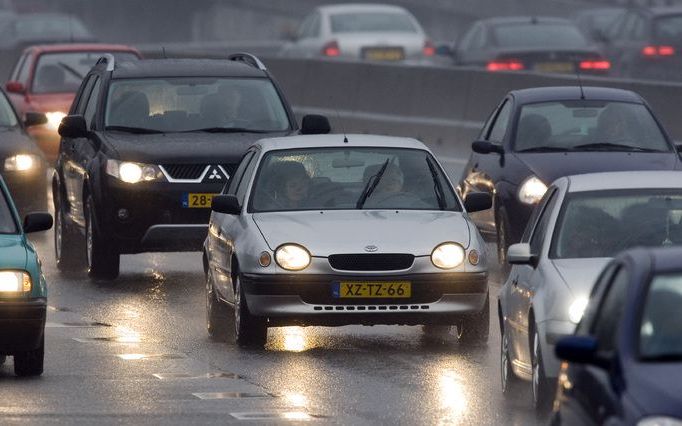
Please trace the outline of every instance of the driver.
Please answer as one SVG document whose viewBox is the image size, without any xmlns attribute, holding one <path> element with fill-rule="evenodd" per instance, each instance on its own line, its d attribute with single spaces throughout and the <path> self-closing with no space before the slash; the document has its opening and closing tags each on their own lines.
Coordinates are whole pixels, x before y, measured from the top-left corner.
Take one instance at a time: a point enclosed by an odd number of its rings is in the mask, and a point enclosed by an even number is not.
<svg viewBox="0 0 682 426">
<path fill-rule="evenodd" d="M 632 125 L 637 123 L 637 118 L 627 106 L 616 103 L 611 103 L 605 107 L 599 116 L 597 122 L 596 134 L 597 138 L 597 143 L 616 143 L 631 142 L 637 139 L 634 133 Z"/>
<path fill-rule="evenodd" d="M 270 172 L 273 189 L 273 198 L 277 204 L 286 209 L 298 209 L 304 206 L 309 197 L 310 177 L 304 166 L 300 162 L 294 161 L 282 161 L 272 165 Z"/>
</svg>

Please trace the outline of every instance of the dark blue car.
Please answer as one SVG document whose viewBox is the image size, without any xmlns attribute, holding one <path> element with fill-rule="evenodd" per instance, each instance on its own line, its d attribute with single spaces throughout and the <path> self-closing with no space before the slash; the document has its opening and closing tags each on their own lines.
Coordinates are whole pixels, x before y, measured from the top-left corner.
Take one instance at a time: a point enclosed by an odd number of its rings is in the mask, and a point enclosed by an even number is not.
<svg viewBox="0 0 682 426">
<path fill-rule="evenodd" d="M 593 289 L 588 308 L 574 335 L 560 340 L 556 347 L 556 355 L 563 360 L 552 419 L 553 424 L 582 425 L 682 425 L 682 322 L 679 317 L 682 312 L 682 247 L 675 248 L 635 249 L 622 253 L 605 268 Z M 669 232 L 679 232 L 681 225 L 678 218 L 670 218 Z"/>
</svg>

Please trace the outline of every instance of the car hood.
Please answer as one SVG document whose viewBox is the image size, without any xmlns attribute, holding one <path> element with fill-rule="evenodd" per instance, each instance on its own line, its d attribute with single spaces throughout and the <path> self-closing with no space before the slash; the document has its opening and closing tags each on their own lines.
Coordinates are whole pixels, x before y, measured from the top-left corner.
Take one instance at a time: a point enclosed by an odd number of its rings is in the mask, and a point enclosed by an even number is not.
<svg viewBox="0 0 682 426">
<path fill-rule="evenodd" d="M 571 175 L 601 172 L 648 170 L 675 170 L 679 163 L 678 156 L 673 153 L 639 153 L 591 151 L 587 152 L 532 153 L 515 153 L 516 158 L 526 165 L 530 171 L 548 185 L 559 177 Z"/>
<path fill-rule="evenodd" d="M 467 223 L 460 212 L 439 212 L 380 210 L 345 210 L 341 211 L 325 211 L 266 213 L 256 213 L 252 217 L 272 250 L 284 243 L 298 243 L 307 248 L 313 256 L 325 257 L 336 253 L 364 253 L 366 246 L 372 245 L 377 247 L 377 253 L 410 253 L 416 255 L 429 255 L 438 244 L 448 241 L 458 242 L 465 247 L 469 247 L 470 235 Z"/>
<path fill-rule="evenodd" d="M 625 371 L 626 390 L 645 415 L 668 416 L 682 418 L 682 381 L 679 380 L 682 362 L 643 362 L 629 366 Z"/>
<path fill-rule="evenodd" d="M 0 236 L 0 270 L 5 269 L 12 269 L 25 270 L 27 262 L 27 251 L 24 240 L 21 235 L 9 235 L 5 234 Z"/>
<path fill-rule="evenodd" d="M 263 134 L 247 133 L 235 133 L 231 134 L 198 132 L 192 133 L 144 134 L 133 134 L 114 131 L 102 132 L 103 148 L 121 160 L 155 164 L 172 163 L 237 163 L 249 147 L 258 140 L 269 137 L 282 136 L 283 132 Z"/>
<path fill-rule="evenodd" d="M 574 297 L 588 297 L 594 284 L 602 270 L 611 259 L 609 258 L 586 258 L 582 259 L 553 259 L 552 263 L 561 276 Z"/>
<path fill-rule="evenodd" d="M 33 140 L 19 128 L 15 128 L 0 128 L 0 158 L 4 158 L 21 153 L 37 155 L 43 157 L 42 153 Z"/>
</svg>

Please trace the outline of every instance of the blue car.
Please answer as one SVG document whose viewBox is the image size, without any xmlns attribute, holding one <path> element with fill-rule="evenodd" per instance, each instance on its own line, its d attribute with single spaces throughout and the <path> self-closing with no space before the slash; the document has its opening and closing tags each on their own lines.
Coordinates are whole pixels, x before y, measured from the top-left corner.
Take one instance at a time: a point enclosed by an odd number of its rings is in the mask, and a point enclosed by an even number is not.
<svg viewBox="0 0 682 426">
<path fill-rule="evenodd" d="M 651 249 L 635 249 L 624 252 L 606 266 L 593 289 L 588 307 L 574 335 L 560 340 L 556 347 L 556 355 L 563 360 L 552 417 L 552 424 L 585 425 L 682 425 L 682 322 L 680 318 L 682 307 L 682 247 Z M 670 234 L 682 231 L 679 219 L 669 218 L 668 230 Z"/>
<path fill-rule="evenodd" d="M 22 225 L 15 207 L 3 179 L 0 177 L 0 365 L 4 362 L 8 354 L 14 357 L 14 372 L 19 376 L 30 376 L 39 375 L 43 372 L 44 340 L 47 300 L 47 288 L 36 251 L 26 236 L 27 233 L 47 230 L 51 228 L 53 220 L 49 213 L 31 213 L 26 216 Z"/>
</svg>

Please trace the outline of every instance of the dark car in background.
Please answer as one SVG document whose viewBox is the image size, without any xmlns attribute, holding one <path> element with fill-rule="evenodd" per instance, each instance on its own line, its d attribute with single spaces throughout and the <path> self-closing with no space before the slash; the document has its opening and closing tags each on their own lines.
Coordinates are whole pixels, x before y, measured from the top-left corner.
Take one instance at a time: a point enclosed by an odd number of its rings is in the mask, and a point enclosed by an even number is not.
<svg viewBox="0 0 682 426">
<path fill-rule="evenodd" d="M 584 74 L 607 75 L 611 65 L 603 56 L 597 46 L 588 40 L 573 22 L 565 19 L 549 17 L 498 17 L 476 21 L 449 50 L 456 65 L 479 67 L 492 71 L 533 71 L 549 73 L 572 73 L 579 72 Z M 440 49 L 440 53 L 447 53 Z"/>
<path fill-rule="evenodd" d="M 91 278 L 112 279 L 118 275 L 120 255 L 150 251 L 199 251 L 206 236 L 212 197 L 221 191 L 249 146 L 267 135 L 287 135 L 298 130 L 295 118 L 279 87 L 261 62 L 250 54 L 231 55 L 231 60 L 169 59 L 116 62 L 112 55 L 104 56 L 85 78 L 68 115 L 63 119 L 59 129 L 62 139 L 53 182 L 53 195 L 55 206 L 55 249 L 58 268 L 64 271 L 80 269 L 86 262 Z M 303 132 L 313 132 L 304 124 L 313 122 L 304 118 Z M 329 123 L 325 120 L 322 131 L 329 131 Z"/>
<path fill-rule="evenodd" d="M 602 41 L 604 31 L 610 27 L 627 9 L 619 7 L 596 7 L 582 9 L 576 12 L 572 17 L 573 20 L 583 33 L 590 38 L 593 42 L 598 43 Z"/>
<path fill-rule="evenodd" d="M 682 247 L 650 249 L 634 249 L 623 253 L 606 266 L 593 288 L 587 309 L 573 336 L 563 338 L 556 346 L 557 356 L 563 360 L 551 424 L 583 425 L 619 424 L 648 426 L 682 424 L 682 382 L 679 375 L 682 370 L 682 328 L 679 321 L 679 313 L 682 309 Z M 680 236 L 680 222 L 674 221 L 670 226 L 670 231 Z M 682 211 L 682 205 L 671 205 L 674 210 Z"/>
<path fill-rule="evenodd" d="M 601 36 L 604 53 L 612 63 L 614 70 L 614 75 L 631 78 L 666 79 L 681 80 L 682 76 L 680 69 L 682 65 L 682 7 L 656 7 L 652 8 L 635 8 L 621 15 Z"/>
<path fill-rule="evenodd" d="M 519 242 L 531 212 L 546 191 L 549 184 L 559 177 L 594 172 L 638 170 L 676 170 L 680 168 L 680 159 L 677 149 L 643 98 L 634 92 L 617 89 L 593 87 L 547 87 L 511 91 L 496 108 L 486 122 L 477 141 L 472 144 L 473 151 L 465 168 L 459 187 L 463 197 L 472 192 L 488 192 L 493 196 L 494 204 L 490 213 L 473 213 L 472 217 L 482 231 L 496 236 L 499 261 L 506 265 L 506 252 L 510 244 Z"/>
</svg>

